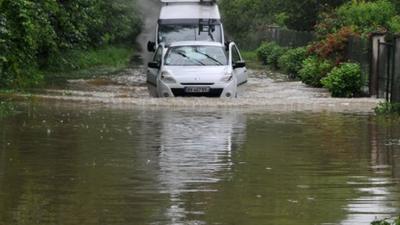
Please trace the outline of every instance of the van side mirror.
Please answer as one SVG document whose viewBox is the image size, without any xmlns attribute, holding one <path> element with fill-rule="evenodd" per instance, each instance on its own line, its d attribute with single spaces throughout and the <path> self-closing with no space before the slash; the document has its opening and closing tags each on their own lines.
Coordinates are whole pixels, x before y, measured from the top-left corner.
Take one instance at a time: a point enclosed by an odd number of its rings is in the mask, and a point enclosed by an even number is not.
<svg viewBox="0 0 400 225">
<path fill-rule="evenodd" d="M 149 41 L 147 44 L 147 50 L 150 52 L 155 52 L 156 49 L 155 48 L 156 45 L 155 42 L 153 42 Z"/>
<path fill-rule="evenodd" d="M 149 62 L 148 65 L 149 68 L 158 69 L 162 68 L 161 67 L 160 63 L 158 62 L 154 62 L 156 61 L 152 62 Z"/>
<path fill-rule="evenodd" d="M 246 65 L 245 61 L 238 61 L 233 64 L 233 69 L 242 68 L 246 67 Z"/>
<path fill-rule="evenodd" d="M 225 47 L 226 51 L 229 51 L 229 47 L 232 42 L 233 41 L 225 41 L 224 45 L 225 43 Z"/>
</svg>

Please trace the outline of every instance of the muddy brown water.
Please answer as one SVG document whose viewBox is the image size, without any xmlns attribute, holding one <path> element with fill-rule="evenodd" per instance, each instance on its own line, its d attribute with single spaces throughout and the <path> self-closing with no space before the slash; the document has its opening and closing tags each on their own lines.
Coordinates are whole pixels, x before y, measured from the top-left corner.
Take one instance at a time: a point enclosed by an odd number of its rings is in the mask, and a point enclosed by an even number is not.
<svg viewBox="0 0 400 225">
<path fill-rule="evenodd" d="M 145 80 L 145 67 L 133 66 L 112 76 L 94 75 L 92 79 L 72 80 L 51 85 L 47 89 L 34 91 L 28 98 L 34 103 L 20 102 L 17 106 L 17 113 L 0 120 L 0 225 L 235 225 L 260 225 L 267 224 L 292 225 L 368 224 L 376 218 L 391 217 L 400 214 L 400 122 L 376 117 L 371 113 L 380 100 L 368 98 L 352 99 L 332 99 L 326 90 L 307 87 L 299 82 L 289 81 L 282 74 L 249 69 L 249 83 L 241 91 L 237 99 L 177 98 L 159 99 L 150 96 Z M 138 0 L 137 4 L 145 16 L 143 33 L 137 39 L 144 50 L 147 40 L 154 38 L 154 20 L 160 8 L 156 0 Z M 140 53 L 144 62 L 148 61 L 150 54 Z"/>
<path fill-rule="evenodd" d="M 238 98 L 230 99 L 208 98 L 154 98 L 146 82 L 146 69 L 142 66 L 132 66 L 132 67 L 111 75 L 94 75 L 92 79 L 87 79 L 69 80 L 61 86 L 57 85 L 35 91 L 33 95 L 35 99 L 47 101 L 48 100 L 78 102 L 87 104 L 94 103 L 101 103 L 111 105 L 131 105 L 153 107 L 218 107 L 245 108 L 249 107 L 253 108 L 257 107 L 277 112 L 307 111 L 318 112 L 328 111 L 335 112 L 371 113 L 381 100 L 374 98 L 355 98 L 351 99 L 339 98 L 332 98 L 327 90 L 323 89 L 309 87 L 298 81 L 288 80 L 286 75 L 266 70 L 260 70 L 248 69 L 249 80 L 247 84 L 239 88 Z"/>
<path fill-rule="evenodd" d="M 400 123 L 368 114 L 359 114 L 295 112 L 271 112 L 267 110 L 243 108 L 174 108 L 52 102 L 53 103 L 18 104 L 18 114 L 0 120 L 0 225 L 51 225 L 55 224 L 76 225 L 106 224 L 111 225 L 148 224 L 153 225 L 219 224 L 228 225 L 259 224 L 300 225 L 321 224 L 366 225 L 375 218 L 391 217 L 400 213 Z"/>
</svg>

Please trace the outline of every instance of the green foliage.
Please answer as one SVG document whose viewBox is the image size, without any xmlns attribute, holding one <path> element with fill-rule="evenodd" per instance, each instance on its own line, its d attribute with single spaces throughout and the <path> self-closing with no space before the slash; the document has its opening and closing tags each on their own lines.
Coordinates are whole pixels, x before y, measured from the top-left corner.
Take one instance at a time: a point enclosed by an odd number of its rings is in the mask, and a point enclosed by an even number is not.
<svg viewBox="0 0 400 225">
<path fill-rule="evenodd" d="M 400 225 L 400 217 L 395 219 L 391 222 L 388 221 L 392 219 L 389 219 L 377 220 L 371 223 L 371 225 Z M 384 103 L 381 105 L 385 105 L 389 103 Z M 400 113 L 400 110 L 399 111 Z"/>
<path fill-rule="evenodd" d="M 258 58 L 266 65 L 270 65 L 276 67 L 274 68 L 279 68 L 278 63 L 278 59 L 285 53 L 286 49 L 278 45 L 278 44 L 274 42 L 270 42 L 268 43 L 264 43 L 256 50 Z"/>
<path fill-rule="evenodd" d="M 309 49 L 310 53 L 316 54 L 321 58 L 334 60 L 337 64 L 338 63 L 345 61 L 346 49 L 348 42 L 351 37 L 357 37 L 358 35 L 353 29 L 352 27 L 343 27 L 336 32 L 328 34 L 325 38 L 316 42 L 311 45 Z"/>
<path fill-rule="evenodd" d="M 263 62 L 264 65 L 268 64 L 268 58 L 271 54 L 274 48 L 278 46 L 275 42 L 264 42 L 266 43 L 262 43 L 258 49 L 256 51 L 258 59 Z"/>
<path fill-rule="evenodd" d="M 337 9 L 338 20 L 342 22 L 342 26 L 355 26 L 356 30 L 364 34 L 388 28 L 388 23 L 396 14 L 396 8 L 394 4 L 387 0 L 379 0 L 375 1 L 352 1 L 342 6 Z"/>
<path fill-rule="evenodd" d="M 400 16 L 396 15 L 398 16 L 395 16 L 388 22 L 389 30 L 393 32 L 394 33 L 399 34 L 400 32 Z"/>
<path fill-rule="evenodd" d="M 260 26 L 268 24 L 275 24 L 295 30 L 313 30 L 320 12 L 327 10 L 327 8 L 334 8 L 349 0 L 322 0 L 318 1 L 302 0 L 295 1 L 291 0 L 220 0 L 219 3 L 222 13 L 225 19 L 224 24 L 227 31 L 237 39 L 245 39 L 246 36 L 251 35 L 251 31 L 257 30 Z M 240 19 L 238 19 L 238 15 L 240 15 Z"/>
<path fill-rule="evenodd" d="M 400 103 L 383 102 L 379 104 L 378 107 L 375 108 L 375 112 L 379 115 L 400 115 Z M 400 218 L 396 220 L 397 222 L 398 223 L 394 225 L 400 225 Z M 379 224 L 378 222 L 377 224 Z"/>
<path fill-rule="evenodd" d="M 303 47 L 299 47 L 301 48 L 296 48 L 287 50 L 278 60 L 278 64 L 281 69 L 285 72 L 294 77 L 296 77 L 301 69 L 303 64 L 303 61 L 306 59 L 307 55 L 307 48 Z"/>
<path fill-rule="evenodd" d="M 128 65 L 129 61 L 133 54 L 131 48 L 123 46 L 119 47 L 111 46 L 107 46 L 99 48 L 84 50 L 69 50 L 59 56 L 49 60 L 49 65 L 47 69 L 48 72 L 70 72 L 76 70 L 84 70 L 101 66 L 101 67 L 108 66 L 106 67 L 120 68 L 124 67 Z"/>
<path fill-rule="evenodd" d="M 86 0 L 56 1 L 52 0 L 2 0 L 0 10 L 0 88 L 25 88 L 39 84 L 44 77 L 38 70 L 48 66 L 50 60 L 58 57 L 62 52 L 72 49 L 85 49 L 128 40 L 133 41 L 139 31 L 140 23 L 134 12 L 134 4 L 128 0 L 119 0 L 115 1 L 101 0 L 90 1 Z"/>
<path fill-rule="evenodd" d="M 286 27 L 287 23 L 288 19 L 289 21 L 289 17 L 286 12 L 282 12 L 280 13 L 279 13 L 275 15 L 275 19 L 274 20 L 277 25 L 281 27 Z"/>
<path fill-rule="evenodd" d="M 320 59 L 316 56 L 311 56 L 309 57 L 303 61 L 303 65 L 301 70 L 299 71 L 299 75 L 302 81 L 306 84 L 315 87 L 322 87 L 321 79 L 325 77 L 331 71 L 332 67 L 333 67 L 331 62 L 327 60 L 321 59 Z"/>
<path fill-rule="evenodd" d="M 330 73 L 329 73 L 327 77 L 322 79 L 321 82 L 324 86 L 326 88 L 331 92 L 333 97 L 353 97 L 360 92 L 362 86 L 361 69 L 360 65 L 356 63 L 344 63 L 334 68 Z"/>
<path fill-rule="evenodd" d="M 0 101 L 0 119 L 5 118 L 5 117 L 10 115 L 15 112 L 15 108 L 13 104 L 7 101 L 1 100 Z"/>
</svg>

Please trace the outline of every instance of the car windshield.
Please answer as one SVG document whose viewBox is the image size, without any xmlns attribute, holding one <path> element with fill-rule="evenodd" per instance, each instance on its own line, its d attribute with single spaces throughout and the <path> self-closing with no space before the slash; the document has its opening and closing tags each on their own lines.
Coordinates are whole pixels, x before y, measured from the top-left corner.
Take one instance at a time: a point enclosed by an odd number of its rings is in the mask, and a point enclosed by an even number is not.
<svg viewBox="0 0 400 225">
<path fill-rule="evenodd" d="M 165 57 L 165 65 L 178 66 L 218 66 L 227 65 L 228 61 L 227 56 L 224 50 L 224 48 L 216 46 L 180 46 L 178 47 L 173 47 L 169 49 Z"/>
<path fill-rule="evenodd" d="M 174 42 L 183 41 L 205 41 L 222 42 L 221 27 L 220 25 L 211 25 L 189 24 L 182 25 L 174 24 L 163 24 L 159 25 L 159 29 L 158 38 L 159 43 L 164 43 L 169 44 Z"/>
</svg>

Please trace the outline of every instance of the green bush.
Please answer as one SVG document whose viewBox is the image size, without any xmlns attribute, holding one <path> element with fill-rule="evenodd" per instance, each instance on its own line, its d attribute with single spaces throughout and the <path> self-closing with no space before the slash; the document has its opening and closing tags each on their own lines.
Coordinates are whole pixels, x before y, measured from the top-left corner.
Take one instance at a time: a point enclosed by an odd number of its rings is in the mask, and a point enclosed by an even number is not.
<svg viewBox="0 0 400 225">
<path fill-rule="evenodd" d="M 331 92 L 333 97 L 352 97 L 359 93 L 361 89 L 362 85 L 361 68 L 359 64 L 355 63 L 344 63 L 334 68 L 330 73 L 329 73 L 327 77 L 322 79 L 321 81 L 325 88 L 326 88 Z"/>
<path fill-rule="evenodd" d="M 282 46 L 277 46 L 272 50 L 271 54 L 268 59 L 268 64 L 273 66 L 274 67 L 279 69 L 278 61 L 281 56 L 287 51 L 287 48 L 281 47 Z"/>
<path fill-rule="evenodd" d="M 379 115 L 400 115 L 400 103 L 383 102 L 379 104 L 378 107 L 375 108 L 375 112 Z M 400 225 L 400 217 L 398 220 Z"/>
<path fill-rule="evenodd" d="M 290 49 L 285 52 L 278 60 L 278 66 L 286 73 L 287 73 L 293 77 L 297 77 L 300 70 L 301 70 L 303 62 L 306 59 L 307 55 L 307 49 L 304 47 L 299 47 L 301 48 Z"/>
<path fill-rule="evenodd" d="M 128 65 L 133 53 L 132 49 L 128 47 L 124 46 L 119 47 L 113 46 L 104 46 L 104 47 L 92 49 L 82 50 L 71 50 L 67 51 L 58 57 L 53 57 L 55 58 L 49 60 L 49 64 L 46 70 L 48 72 L 69 72 L 77 70 L 84 70 L 92 68 L 101 67 L 105 67 L 122 68 Z"/>
<path fill-rule="evenodd" d="M 256 50 L 258 58 L 264 63 L 262 64 L 274 66 L 275 68 L 279 68 L 278 63 L 278 59 L 285 53 L 286 49 L 278 45 L 277 43 L 273 42 L 267 42 L 269 43 L 264 43 Z"/>
<path fill-rule="evenodd" d="M 273 49 L 278 46 L 275 42 L 264 42 L 266 43 L 262 43 L 258 49 L 256 51 L 258 59 L 264 64 L 267 65 L 268 63 L 268 58 L 272 53 Z"/>
<path fill-rule="evenodd" d="M 299 72 L 299 75 L 302 81 L 306 84 L 315 87 L 322 87 L 321 79 L 325 77 L 330 72 L 333 67 L 331 62 L 327 60 L 321 59 L 320 59 L 316 56 L 311 56 L 309 57 L 303 61 L 302 68 Z"/>
<path fill-rule="evenodd" d="M 400 225 L 400 217 L 399 217 L 395 219 L 393 219 L 393 218 L 381 220 L 377 220 L 371 223 L 371 225 Z"/>
<path fill-rule="evenodd" d="M 389 22 L 396 14 L 396 9 L 394 4 L 387 0 L 378 0 L 376 1 L 351 1 L 343 5 L 337 9 L 338 18 L 342 23 L 343 26 L 352 26 L 356 28 L 356 30 L 362 33 L 368 33 L 372 32 L 377 31 L 383 28 L 387 28 Z"/>
<path fill-rule="evenodd" d="M 0 100 L 0 119 L 4 118 L 14 113 L 15 112 L 15 108 L 13 104 L 11 102 L 7 101 Z"/>
<path fill-rule="evenodd" d="M 0 0 L 0 88 L 23 88 L 37 85 L 44 78 L 38 71 L 48 66 L 50 60 L 71 49 L 84 50 L 116 43 L 135 40 L 135 36 L 139 33 L 140 23 L 136 13 L 133 1 L 127 0 L 117 0 L 113 1 L 103 0 L 90 1 L 86 0 L 63 1 L 45 0 L 38 1 L 32 0 Z"/>
<path fill-rule="evenodd" d="M 399 34 L 400 32 L 400 16 L 396 16 L 394 17 L 388 22 L 389 30 L 394 33 Z"/>
</svg>

